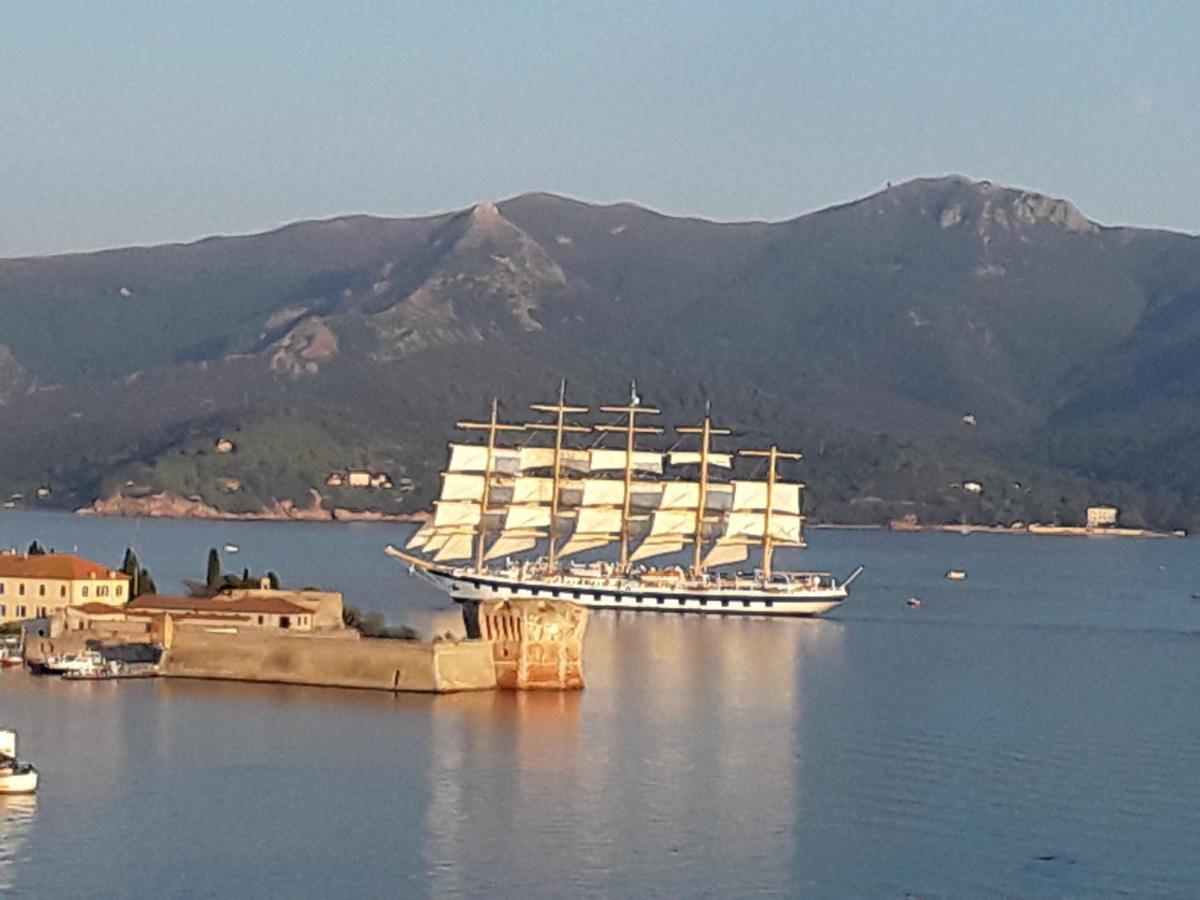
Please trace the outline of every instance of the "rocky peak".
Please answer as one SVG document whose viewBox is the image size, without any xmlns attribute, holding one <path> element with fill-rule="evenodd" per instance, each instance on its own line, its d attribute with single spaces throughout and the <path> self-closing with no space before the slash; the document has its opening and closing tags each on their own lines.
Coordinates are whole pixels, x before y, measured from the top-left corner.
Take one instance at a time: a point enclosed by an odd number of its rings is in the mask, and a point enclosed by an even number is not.
<svg viewBox="0 0 1200 900">
<path fill-rule="evenodd" d="M 895 203 L 918 206 L 919 212 L 933 219 L 941 228 L 972 227 L 984 238 L 1003 232 L 1018 232 L 1027 227 L 1042 225 L 1054 227 L 1067 232 L 1086 234 L 1099 232 L 1099 226 L 1090 220 L 1070 201 L 1047 196 L 1037 192 L 1008 187 L 987 181 L 976 181 L 960 175 L 950 175 L 945 177 L 916 179 L 887 189 L 876 197 L 889 198 Z"/>
</svg>

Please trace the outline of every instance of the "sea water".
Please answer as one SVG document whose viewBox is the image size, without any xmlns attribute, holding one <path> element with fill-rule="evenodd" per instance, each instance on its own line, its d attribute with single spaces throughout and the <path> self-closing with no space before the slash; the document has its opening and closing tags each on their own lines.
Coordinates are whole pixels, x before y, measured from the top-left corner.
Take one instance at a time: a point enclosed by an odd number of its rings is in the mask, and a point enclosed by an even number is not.
<svg viewBox="0 0 1200 900">
<path fill-rule="evenodd" d="M 742 619 L 646 612 L 593 612 L 586 644 L 586 690 L 580 693 L 415 695 L 182 681 L 73 683 L 0 671 L 0 723 L 19 729 L 22 753 L 43 772 L 38 797 L 0 799 L 0 894 L 41 896 L 472 895 L 484 894 L 662 896 L 776 893 L 806 896 L 1200 894 L 1200 600 L 1200 563 L 1192 540 L 1048 538 L 817 531 L 808 551 L 777 559 L 845 574 L 861 561 L 867 568 L 844 607 L 822 620 Z M 132 545 L 165 593 L 203 576 L 208 547 L 239 546 L 226 570 L 277 571 L 286 585 L 339 588 L 350 602 L 435 634 L 460 627 L 443 598 L 381 552 L 412 530 L 408 526 L 140 521 L 0 513 L 0 546 L 42 543 L 116 565 Z M 946 581 L 950 567 L 968 571 L 965 582 Z"/>
</svg>

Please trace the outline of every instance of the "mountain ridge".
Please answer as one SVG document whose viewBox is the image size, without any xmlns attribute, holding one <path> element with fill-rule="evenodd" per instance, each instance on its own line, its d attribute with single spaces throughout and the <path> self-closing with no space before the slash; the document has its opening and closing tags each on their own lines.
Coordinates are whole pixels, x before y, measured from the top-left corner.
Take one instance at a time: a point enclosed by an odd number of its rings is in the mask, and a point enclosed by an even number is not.
<svg viewBox="0 0 1200 900">
<path fill-rule="evenodd" d="M 1165 470 L 1153 460 L 1173 433 L 1200 428 L 1200 416 L 1163 406 L 1164 389 L 1180 403 L 1200 394 L 1200 368 L 1188 351 L 1200 338 L 1200 242 L 1182 233 L 1097 224 L 1064 199 L 957 176 L 909 180 L 860 199 L 777 222 L 726 223 L 661 214 L 630 203 L 597 205 L 540 191 L 427 217 L 344 216 L 291 224 L 262 234 L 0 262 L 0 491 L 25 494 L 44 485 L 53 504 L 82 505 L 130 487 L 168 490 L 237 512 L 322 490 L 334 506 L 406 513 L 428 501 L 454 417 L 473 415 L 492 391 L 528 403 L 567 375 L 585 402 L 611 401 L 634 376 L 650 400 L 694 416 L 710 398 L 737 427 L 840 451 L 812 455 L 814 516 L 876 522 L 908 509 L 943 518 L 1079 518 L 1079 504 L 1114 497 L 1149 525 L 1192 524 L 1200 468 L 1184 460 Z M 414 483 L 412 493 L 326 491 L 325 475 L 352 466 L 374 467 Z M 983 498 L 965 498 L 947 485 L 995 473 Z M 213 444 L 224 433 L 243 435 L 239 452 L 220 457 Z"/>
</svg>

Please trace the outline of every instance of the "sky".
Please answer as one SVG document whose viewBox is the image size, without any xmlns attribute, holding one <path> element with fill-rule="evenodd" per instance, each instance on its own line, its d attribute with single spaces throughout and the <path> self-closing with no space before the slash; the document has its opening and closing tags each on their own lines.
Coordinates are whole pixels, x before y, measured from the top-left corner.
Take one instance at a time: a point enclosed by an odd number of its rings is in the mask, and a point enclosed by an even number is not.
<svg viewBox="0 0 1200 900">
<path fill-rule="evenodd" d="M 0 258 L 193 239 L 212 234 L 257 232 L 291 221 L 350 213 L 421 215 L 540 189 L 596 202 L 632 201 L 664 212 L 723 220 L 783 219 L 858 197 L 911 177 L 955 172 L 1068 198 L 1097 221 L 1200 231 L 1200 2 L 877 2 L 529 2 L 232 2 L 0 0 Z"/>
</svg>

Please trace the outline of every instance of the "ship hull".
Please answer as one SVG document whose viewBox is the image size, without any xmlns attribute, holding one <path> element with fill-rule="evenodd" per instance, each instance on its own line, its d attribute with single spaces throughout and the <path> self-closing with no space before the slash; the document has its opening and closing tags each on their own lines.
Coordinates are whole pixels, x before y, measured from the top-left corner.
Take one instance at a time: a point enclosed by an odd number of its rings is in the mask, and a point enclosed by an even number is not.
<svg viewBox="0 0 1200 900">
<path fill-rule="evenodd" d="M 471 603 L 486 599 L 536 599 L 566 601 L 593 608 L 606 609 L 724 615 L 806 617 L 822 615 L 839 606 L 847 597 L 846 587 L 835 585 L 798 590 L 778 591 L 754 587 L 745 588 L 686 585 L 653 584 L 632 579 L 596 579 L 566 576 L 552 580 L 520 579 L 493 574 L 426 564 L 412 570 L 459 602 Z"/>
</svg>

